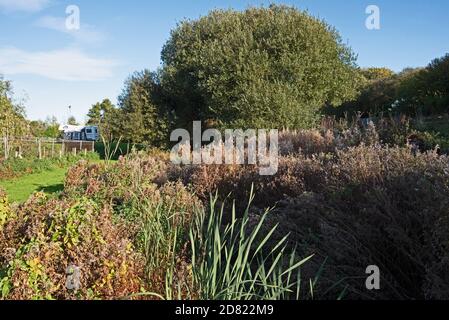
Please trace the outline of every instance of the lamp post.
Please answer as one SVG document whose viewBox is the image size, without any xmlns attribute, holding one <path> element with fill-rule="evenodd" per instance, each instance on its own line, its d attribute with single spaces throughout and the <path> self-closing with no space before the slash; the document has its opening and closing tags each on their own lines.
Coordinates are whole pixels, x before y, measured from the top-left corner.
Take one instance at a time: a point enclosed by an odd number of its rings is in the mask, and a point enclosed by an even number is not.
<svg viewBox="0 0 449 320">
<path fill-rule="evenodd" d="M 69 120 L 72 114 L 71 113 L 72 106 L 70 105 L 68 106 L 69 112 L 69 114 L 67 120 L 67 124 L 69 124 Z"/>
</svg>

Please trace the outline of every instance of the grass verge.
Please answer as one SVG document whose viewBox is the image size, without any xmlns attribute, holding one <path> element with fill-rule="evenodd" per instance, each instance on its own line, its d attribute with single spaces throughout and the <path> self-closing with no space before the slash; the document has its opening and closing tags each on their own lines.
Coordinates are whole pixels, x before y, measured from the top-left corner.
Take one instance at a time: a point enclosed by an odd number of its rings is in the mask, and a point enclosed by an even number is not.
<svg viewBox="0 0 449 320">
<path fill-rule="evenodd" d="M 22 202 L 28 199 L 29 196 L 35 192 L 41 191 L 47 194 L 55 193 L 63 190 L 63 184 L 67 168 L 54 168 L 50 170 L 38 173 L 23 176 L 12 180 L 0 181 L 0 187 L 4 189 L 8 195 L 9 201 L 12 202 Z"/>
</svg>

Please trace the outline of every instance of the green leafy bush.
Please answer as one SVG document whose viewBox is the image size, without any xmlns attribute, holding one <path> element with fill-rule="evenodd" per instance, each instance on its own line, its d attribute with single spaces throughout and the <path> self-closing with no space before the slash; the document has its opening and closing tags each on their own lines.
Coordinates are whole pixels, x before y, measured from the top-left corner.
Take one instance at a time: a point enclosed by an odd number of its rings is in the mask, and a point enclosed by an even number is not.
<svg viewBox="0 0 449 320">
<path fill-rule="evenodd" d="M 128 238 L 128 232 L 122 225 L 114 223 L 110 210 L 106 207 L 101 207 L 86 198 L 75 200 L 51 200 L 40 194 L 36 194 L 16 211 L 16 217 L 6 223 L 0 233 L 0 269 L 5 270 L 1 282 L 2 297 L 9 299 L 107 299 L 125 297 L 140 291 L 142 283 L 142 257 L 134 251 L 132 243 Z M 80 269 L 79 290 L 71 290 L 66 285 L 68 279 L 67 271 L 70 266 L 76 266 Z"/>
<path fill-rule="evenodd" d="M 162 52 L 163 68 L 161 74 L 161 83 L 176 117 L 176 126 L 184 128 L 188 128 L 193 120 L 210 120 L 225 127 L 252 128 L 303 128 L 313 126 L 318 118 L 318 110 L 326 104 L 337 105 L 348 99 L 354 98 L 357 91 L 359 75 L 355 65 L 355 57 L 350 48 L 343 44 L 337 31 L 322 21 L 292 7 L 272 5 L 268 8 L 251 8 L 241 12 L 230 10 L 215 10 L 197 20 L 187 20 L 182 22 L 173 31 Z"/>
<path fill-rule="evenodd" d="M 8 219 L 10 214 L 10 209 L 7 195 L 0 187 L 0 229 L 2 228 L 4 224 L 7 220 Z"/>
</svg>

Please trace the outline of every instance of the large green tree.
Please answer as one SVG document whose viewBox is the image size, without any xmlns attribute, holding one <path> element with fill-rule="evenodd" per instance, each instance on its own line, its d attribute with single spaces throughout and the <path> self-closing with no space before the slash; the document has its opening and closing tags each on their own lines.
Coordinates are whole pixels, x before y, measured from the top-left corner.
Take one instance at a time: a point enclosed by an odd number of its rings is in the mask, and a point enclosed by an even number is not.
<svg viewBox="0 0 449 320">
<path fill-rule="evenodd" d="M 406 114 L 415 115 L 424 104 L 422 91 L 427 87 L 427 81 L 423 77 L 426 72 L 425 68 L 407 68 L 397 74 L 387 68 L 369 68 L 360 70 L 363 77 L 361 84 L 362 84 L 360 93 L 355 100 L 346 102 L 341 106 L 334 110 L 326 108 L 326 112 L 332 113 L 341 116 L 345 114 L 353 114 L 359 112 L 367 112 L 372 115 L 399 114 Z"/>
<path fill-rule="evenodd" d="M 47 118 L 44 124 L 45 124 L 45 129 L 43 135 L 44 136 L 50 138 L 57 138 L 61 136 L 62 135 L 60 131 L 59 130 L 60 125 L 56 117 L 54 116 L 50 117 L 47 117 Z"/>
<path fill-rule="evenodd" d="M 158 146 L 162 146 L 167 143 L 169 125 L 168 121 L 169 115 L 169 109 L 163 98 L 162 88 L 159 82 L 159 77 L 157 73 L 144 70 L 145 71 L 135 73 L 129 77 L 125 83 L 125 87 L 118 99 L 119 109 L 119 129 L 124 140 L 136 143 L 146 143 Z"/>
<path fill-rule="evenodd" d="M 396 74 L 391 70 L 387 68 L 369 68 L 361 70 L 363 76 L 362 87 L 360 94 L 356 100 L 348 102 L 344 105 L 347 107 L 349 106 L 349 110 L 355 112 L 367 112 L 373 115 L 383 113 L 392 112 L 392 109 L 397 99 L 397 88 L 400 82 L 401 76 Z M 341 111 L 348 111 L 344 106 Z"/>
<path fill-rule="evenodd" d="M 407 68 L 396 74 L 385 68 L 371 68 L 360 71 L 364 77 L 364 84 L 360 94 L 354 102 L 347 103 L 339 110 L 352 111 L 368 111 L 373 114 L 391 112 L 397 114 L 406 114 L 411 116 L 440 114 L 445 112 L 449 112 L 449 54 L 434 60 L 426 68 Z"/>
<path fill-rule="evenodd" d="M 211 120 L 219 125 L 231 127 L 276 128 L 288 127 L 293 128 L 313 126 L 319 116 L 319 109 L 324 105 L 338 106 L 344 101 L 355 97 L 360 81 L 360 75 L 355 64 L 355 56 L 349 47 L 344 44 L 336 30 L 324 22 L 292 7 L 272 5 L 268 8 L 251 8 L 241 12 L 230 10 L 216 10 L 197 20 L 187 20 L 182 22 L 172 31 L 171 36 L 162 51 L 163 68 L 162 73 L 162 85 L 170 98 L 170 109 L 175 113 L 178 126 L 187 126 L 194 120 Z"/>
<path fill-rule="evenodd" d="M 416 70 L 412 73 L 409 72 L 403 80 L 398 90 L 398 95 L 400 102 L 401 111 L 411 114 L 425 114 L 423 115 L 438 114 L 444 112 L 449 112 L 449 53 L 444 56 L 434 60 L 425 68 Z"/>
<path fill-rule="evenodd" d="M 79 123 L 75 117 L 74 116 L 70 116 L 67 121 L 68 124 L 71 125 L 78 126 L 79 124 Z"/>
<path fill-rule="evenodd" d="M 5 81 L 0 74 L 0 138 L 3 138 L 0 142 L 0 147 L 5 158 L 8 158 L 11 151 L 11 140 L 16 137 L 21 137 L 27 134 L 29 129 L 25 116 L 25 112 L 23 106 L 14 103 L 12 97 L 12 87 L 10 81 Z"/>
<path fill-rule="evenodd" d="M 95 125 L 99 127 L 101 135 L 109 140 L 123 138 L 123 134 L 121 131 L 122 121 L 123 117 L 121 115 L 118 108 L 108 99 L 104 99 L 104 100 L 93 105 L 92 106 L 87 115 L 88 119 L 87 124 L 90 125 Z"/>
<path fill-rule="evenodd" d="M 30 134 L 31 136 L 36 137 L 43 137 L 47 128 L 46 124 L 44 121 L 40 120 L 33 120 L 29 122 Z"/>
<path fill-rule="evenodd" d="M 391 69 L 383 67 L 372 67 L 370 68 L 362 69 L 361 72 L 367 82 L 369 82 L 387 79 L 391 78 L 396 74 Z"/>
<path fill-rule="evenodd" d="M 116 110 L 115 111 L 116 108 L 109 99 L 105 99 L 101 102 L 99 102 L 93 105 L 92 106 L 87 115 L 88 119 L 87 124 L 90 125 L 99 125 L 103 122 L 109 120 L 109 118 L 113 117 Z"/>
<path fill-rule="evenodd" d="M 25 118 L 25 112 L 23 106 L 14 103 L 12 97 L 13 93 L 12 90 L 12 86 L 10 82 L 3 79 L 3 78 L 0 74 L 0 135 L 4 137 L 21 136 L 25 134 L 28 129 L 27 122 Z"/>
</svg>

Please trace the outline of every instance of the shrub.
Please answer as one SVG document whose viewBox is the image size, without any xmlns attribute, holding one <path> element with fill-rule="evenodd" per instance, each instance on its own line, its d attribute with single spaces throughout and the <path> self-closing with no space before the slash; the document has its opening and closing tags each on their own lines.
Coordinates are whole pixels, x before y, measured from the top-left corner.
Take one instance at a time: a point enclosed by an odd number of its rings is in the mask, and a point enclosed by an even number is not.
<svg viewBox="0 0 449 320">
<path fill-rule="evenodd" d="M 70 198 L 87 196 L 97 203 L 111 205 L 113 209 L 115 216 L 121 218 L 120 223 L 127 226 L 128 232 L 134 243 L 145 259 L 144 279 L 149 292 L 156 293 L 145 297 L 159 297 L 164 294 L 164 298 L 187 297 L 187 292 L 184 285 L 191 277 L 188 272 L 189 263 L 185 251 L 188 238 L 188 230 L 195 208 L 200 208 L 202 204 L 197 197 L 187 190 L 185 186 L 178 182 L 168 182 L 165 176 L 167 156 L 154 151 L 153 155 L 133 154 L 110 165 L 98 164 L 90 165 L 82 161 L 70 169 L 66 179 L 65 196 Z M 166 276 L 167 271 L 172 269 L 176 271 L 171 280 L 167 283 Z M 141 296 L 136 291 L 135 296 Z"/>
<path fill-rule="evenodd" d="M 0 265 L 7 275 L 1 281 L 3 298 L 14 299 L 105 299 L 124 297 L 140 291 L 142 283 L 142 257 L 134 251 L 132 243 L 127 237 L 127 232 L 119 225 L 113 223 L 111 211 L 108 207 L 101 207 L 84 197 L 78 200 L 49 200 L 42 194 L 37 194 L 17 210 L 15 219 L 7 222 L 0 234 Z M 68 279 L 67 270 L 72 266 L 80 267 L 79 290 L 71 291 L 65 286 Z"/>
<path fill-rule="evenodd" d="M 189 228 L 194 212 L 202 205 L 180 185 L 175 186 L 169 185 L 161 189 L 159 199 L 142 199 L 134 209 L 140 212 L 141 225 L 137 237 L 139 246 L 144 254 L 146 263 L 146 273 L 149 291 L 157 297 L 162 297 L 166 299 L 179 299 L 196 297 L 197 293 L 192 290 L 191 286 L 192 282 L 191 265 L 187 246 Z M 185 201 L 184 196 L 192 201 Z"/>
<path fill-rule="evenodd" d="M 205 209 L 199 199 L 180 182 L 170 182 L 168 176 L 163 178 L 159 172 L 168 170 L 167 156 L 159 154 L 147 157 L 141 154 L 131 156 L 109 166 L 101 165 L 91 165 L 81 162 L 71 169 L 67 176 L 65 197 L 92 197 L 97 203 L 112 204 L 117 218 L 122 216 L 121 224 L 129 226 L 128 233 L 145 258 L 145 275 L 146 287 L 149 294 L 140 294 L 136 292 L 134 296 L 169 299 L 196 298 L 223 299 L 243 298 L 250 299 L 277 298 L 299 298 L 300 282 L 297 272 L 301 263 L 297 263 L 295 254 L 285 258 L 284 240 L 269 254 L 263 256 L 262 251 L 271 252 L 263 245 L 269 241 L 270 236 L 262 236 L 259 232 L 266 215 L 254 225 L 248 216 L 249 210 L 244 211 L 243 216 L 238 219 L 234 206 L 231 220 L 224 213 L 224 207 L 220 210 L 213 201 L 210 205 L 210 210 Z M 223 248 L 212 252 L 217 233 L 222 234 Z M 214 271 L 217 283 L 210 283 L 209 278 Z M 229 273 L 228 279 L 220 277 Z M 252 277 L 253 267 L 257 269 Z M 229 256 L 225 257 L 225 251 Z"/>
<path fill-rule="evenodd" d="M 167 180 L 167 169 L 168 163 L 167 159 L 160 156 L 145 155 L 141 153 L 137 155 L 131 155 L 127 157 L 122 157 L 115 163 L 109 165 L 103 164 L 90 164 L 86 162 L 81 162 L 69 169 L 66 178 L 64 188 L 64 192 L 67 197 L 84 196 L 90 197 L 100 202 L 105 201 L 115 206 L 119 206 L 126 202 L 133 200 L 134 194 L 152 194 L 155 188 L 164 184 Z"/>
<path fill-rule="evenodd" d="M 315 129 L 313 130 L 285 131 L 281 131 L 279 138 L 279 153 L 282 155 L 291 155 L 301 153 L 299 154 L 309 155 L 334 152 L 337 147 L 337 142 L 333 131 L 327 130 L 323 132 L 319 130 Z"/>
<path fill-rule="evenodd" d="M 65 191 L 60 200 L 50 200 L 40 195 L 34 196 L 27 204 L 9 209 L 17 218 L 6 220 L 0 238 L 0 286 L 7 298 L 116 298 L 124 296 L 165 299 L 302 298 L 401 299 L 449 299 L 448 279 L 445 271 L 448 267 L 449 158 L 433 152 L 413 154 L 408 147 L 393 147 L 382 144 L 382 136 L 402 136 L 408 129 L 400 124 L 385 134 L 382 123 L 374 128 L 359 126 L 343 127 L 329 126 L 324 130 L 284 132 L 281 139 L 293 146 L 280 156 L 278 173 L 273 176 L 260 176 L 257 166 L 202 165 L 178 167 L 170 163 L 166 153 L 132 154 L 109 165 L 79 162 L 68 172 Z M 88 266 L 82 289 L 77 295 L 64 289 L 65 268 L 72 264 Z M 370 292 L 365 289 L 366 267 L 375 264 L 381 269 L 381 290 Z M 296 275 L 296 257 L 307 257 L 315 254 L 314 258 L 301 265 L 301 275 Z M 126 282 L 117 272 L 124 262 L 130 263 Z M 103 286 L 95 285 L 105 277 L 111 281 Z M 48 255 L 56 258 L 54 263 L 47 260 Z M 103 260 L 113 261 L 105 267 Z M 311 279 L 307 286 L 303 285 L 305 279 Z M 258 192 L 252 196 L 251 186 Z M 90 256 L 94 251 L 97 260 Z M 210 200 L 210 194 L 218 195 Z"/>
<path fill-rule="evenodd" d="M 308 254 L 312 251 L 322 258 L 310 262 L 309 267 L 316 271 L 322 261 L 327 258 L 326 268 L 321 283 L 330 286 L 340 282 L 339 291 L 343 285 L 348 285 L 347 291 L 350 298 L 413 299 L 448 299 L 449 287 L 444 269 L 448 267 L 447 250 L 447 219 L 449 212 L 449 163 L 447 157 L 438 157 L 435 153 L 419 154 L 415 157 L 406 149 L 394 149 L 374 147 L 357 147 L 344 152 L 339 152 L 335 160 L 327 164 L 325 183 L 318 188 L 308 188 L 312 191 L 280 202 L 272 215 L 282 231 L 278 237 L 291 233 L 292 246 L 299 246 L 300 254 Z M 365 269 L 372 264 L 380 267 L 383 285 L 381 290 L 369 293 L 364 288 Z"/>
<path fill-rule="evenodd" d="M 4 191 L 4 190 L 0 188 L 0 230 L 6 222 L 10 215 L 10 209 L 7 195 Z"/>
<path fill-rule="evenodd" d="M 448 298 L 448 289 L 444 269 L 448 267 L 446 234 L 449 209 L 449 159 L 445 156 L 439 156 L 434 152 L 412 154 L 408 148 L 391 147 L 378 145 L 368 146 L 362 145 L 335 151 L 329 154 L 299 155 L 280 158 L 278 174 L 272 177 L 258 177 L 256 166 L 199 166 L 185 171 L 184 179 L 200 197 L 217 188 L 222 199 L 226 198 L 231 191 L 237 202 L 237 206 L 241 205 L 248 195 L 244 190 L 253 182 L 258 193 L 254 200 L 254 206 L 260 208 L 276 206 L 270 218 L 280 225 L 273 238 L 278 240 L 290 232 L 290 248 L 298 246 L 299 254 L 305 256 L 316 252 L 318 257 L 307 265 L 308 273 L 318 270 L 323 262 L 327 258 L 322 284 L 323 288 L 333 287 L 333 290 L 323 289 L 329 297 L 336 298 L 347 285 L 347 292 L 350 298 L 414 299 L 435 298 Z M 373 263 L 381 267 L 383 289 L 374 293 L 368 293 L 364 288 L 365 268 Z"/>
<path fill-rule="evenodd" d="M 322 21 L 292 7 L 272 5 L 268 8 L 250 8 L 242 12 L 231 10 L 215 10 L 197 20 L 183 21 L 173 31 L 162 52 L 163 69 L 161 75 L 161 82 L 178 120 L 177 126 L 185 128 L 194 120 L 213 120 L 224 127 L 251 128 L 306 128 L 314 126 L 319 116 L 319 108 L 326 104 L 337 106 L 343 101 L 355 97 L 360 77 L 356 67 L 353 53 L 342 41 L 336 30 Z"/>
</svg>

